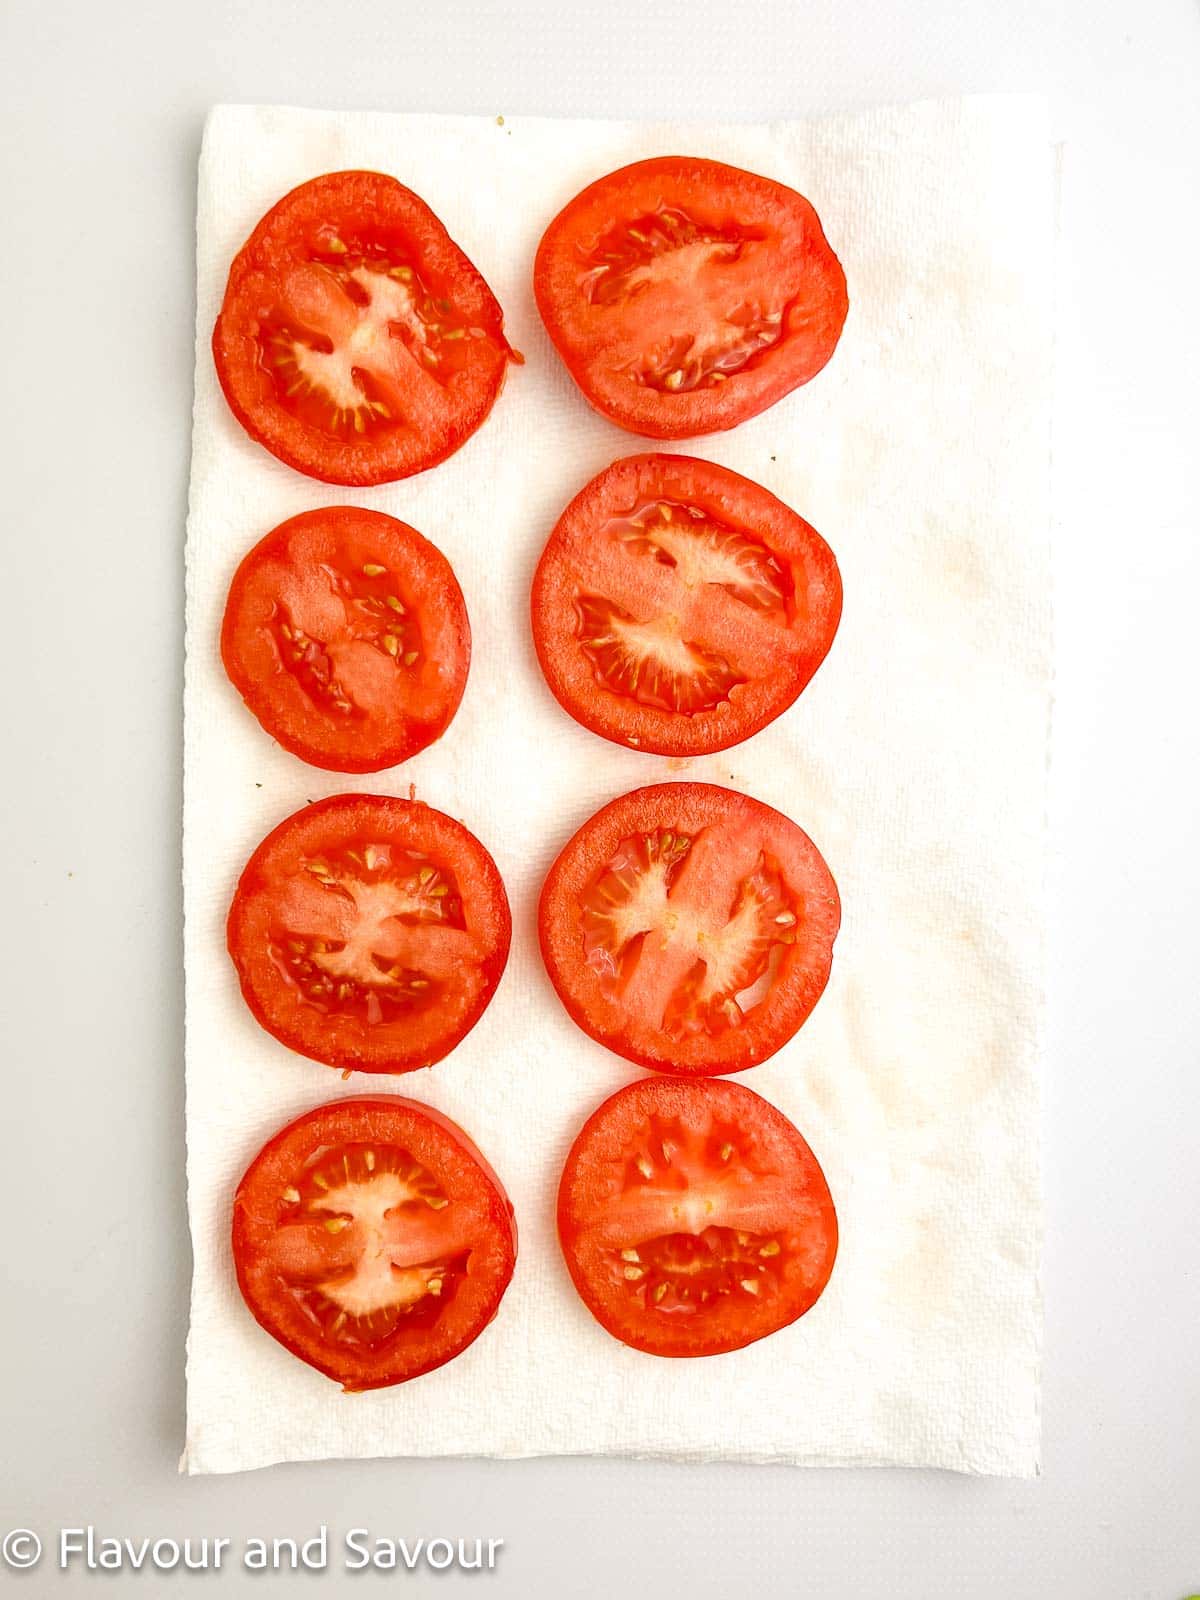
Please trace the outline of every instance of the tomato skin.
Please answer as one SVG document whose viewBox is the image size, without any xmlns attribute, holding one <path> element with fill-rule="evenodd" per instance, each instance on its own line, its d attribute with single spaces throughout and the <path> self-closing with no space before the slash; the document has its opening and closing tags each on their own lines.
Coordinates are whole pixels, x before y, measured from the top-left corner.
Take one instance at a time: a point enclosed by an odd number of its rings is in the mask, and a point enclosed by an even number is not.
<svg viewBox="0 0 1200 1600">
<path fill-rule="evenodd" d="M 683 1076 L 713 1076 L 743 1071 L 770 1057 L 801 1028 L 827 985 L 842 910 L 835 881 L 816 846 L 792 820 L 747 795 L 703 783 L 670 783 L 635 790 L 612 801 L 581 826 L 551 866 L 539 899 L 538 938 L 546 970 L 567 1012 L 582 1031 L 617 1054 L 651 1070 Z M 679 1030 L 666 1027 L 667 1013 L 686 986 L 693 964 L 704 961 L 704 938 L 667 931 L 662 911 L 648 922 L 632 975 L 622 965 L 637 937 L 608 952 L 595 930 L 604 923 L 602 880 L 631 838 L 686 841 L 689 849 L 664 912 L 671 906 L 727 929 L 760 861 L 767 859 L 784 897 L 765 916 L 770 943 L 744 984 L 748 990 L 769 973 L 769 988 L 727 1027 L 708 1020 L 692 1027 L 686 1010 Z M 661 988 L 656 964 L 670 963 Z M 647 963 L 647 988 L 638 989 L 638 979 Z M 743 990 L 735 985 L 718 1003 Z"/>
<path fill-rule="evenodd" d="M 342 1071 L 400 1074 L 430 1066 L 448 1054 L 476 1024 L 493 997 L 507 963 L 511 939 L 511 913 L 498 868 L 481 842 L 464 825 L 420 802 L 384 796 L 347 794 L 333 796 L 301 809 L 275 827 L 255 850 L 241 874 L 227 920 L 227 948 L 236 967 L 244 999 L 260 1025 L 291 1050 Z M 446 944 L 440 958 L 436 943 L 423 958 L 419 943 L 413 961 L 437 961 L 440 972 L 429 1004 L 372 1020 L 331 1000 L 316 1007 L 281 970 L 280 942 L 291 931 L 283 925 L 290 916 L 304 925 L 295 930 L 309 940 L 329 936 L 341 908 L 338 895 L 327 910 L 320 905 L 321 881 L 312 882 L 312 861 L 340 860 L 352 849 L 361 856 L 367 846 L 428 857 L 432 867 L 453 874 L 464 927 L 434 931 Z M 305 894 L 317 896 L 318 906 L 298 900 Z"/>
<path fill-rule="evenodd" d="M 730 1081 L 652 1077 L 624 1086 L 603 1103 L 586 1122 L 569 1151 L 558 1190 L 557 1223 L 560 1246 L 573 1283 L 588 1310 L 609 1334 L 635 1349 L 660 1357 L 689 1358 L 732 1352 L 780 1330 L 810 1311 L 830 1281 L 838 1246 L 837 1215 L 824 1173 L 802 1135 L 783 1114 L 751 1090 Z M 718 1261 L 721 1286 L 702 1303 L 680 1295 L 717 1230 L 722 1230 L 733 1261 Z M 670 1258 L 695 1240 L 688 1277 L 672 1279 Z M 664 1129 L 673 1148 L 667 1158 Z"/>
<path fill-rule="evenodd" d="M 310 764 L 328 770 L 364 773 L 398 765 L 443 735 L 461 702 L 470 663 L 471 637 L 465 602 L 451 566 L 439 550 L 408 525 L 374 510 L 330 506 L 300 514 L 272 529 L 244 558 L 232 580 L 222 626 L 221 653 L 226 672 L 257 720 L 285 749 Z M 280 636 L 276 613 L 285 589 L 305 603 L 305 591 L 321 585 L 321 571 L 337 570 L 341 581 L 381 591 L 371 602 L 380 614 L 374 645 L 357 646 L 379 674 L 396 683 L 383 706 L 377 683 L 373 687 L 374 702 L 347 718 L 317 704 L 283 660 L 289 642 Z M 409 668 L 394 640 L 415 625 L 420 631 L 418 657 Z M 403 617 L 382 602 L 403 602 Z M 381 648 L 388 637 L 393 641 L 391 657 Z"/>
<path fill-rule="evenodd" d="M 497 1175 L 464 1130 L 436 1109 L 393 1094 L 342 1099 L 312 1109 L 277 1131 L 256 1156 L 238 1184 L 233 1206 L 232 1247 L 238 1285 L 248 1309 L 263 1328 L 294 1355 L 351 1392 L 396 1385 L 435 1369 L 462 1353 L 494 1318 L 513 1274 L 518 1249 L 514 1210 Z M 304 1313 L 280 1279 L 268 1249 L 272 1232 L 279 1227 L 280 1194 L 295 1181 L 297 1172 L 328 1148 L 355 1143 L 398 1144 L 429 1167 L 455 1203 L 470 1208 L 478 1239 L 462 1289 L 424 1340 L 396 1337 L 381 1350 L 364 1354 L 360 1347 L 334 1345 Z"/>
<path fill-rule="evenodd" d="M 648 438 L 680 439 L 729 429 L 760 413 L 815 376 L 833 355 L 849 308 L 844 272 L 809 201 L 779 182 L 717 162 L 686 156 L 663 156 L 631 164 L 596 180 L 573 198 L 547 227 L 535 256 L 534 291 L 542 321 L 577 385 L 592 406 L 619 426 Z M 663 377 L 677 350 L 684 365 L 704 344 L 693 315 L 699 307 L 711 312 L 707 327 L 734 339 L 733 321 L 718 321 L 750 300 L 774 307 L 763 326 L 764 346 L 733 362 L 719 383 L 706 376 L 669 388 L 684 366 Z M 646 237 L 644 224 L 683 216 L 686 229 L 717 243 L 710 260 L 683 271 L 680 282 L 657 282 L 643 270 L 655 247 Z M 613 270 L 634 272 L 630 295 L 605 303 L 596 292 L 610 256 L 632 249 L 631 260 Z M 678 248 L 662 228 L 658 244 Z"/>
<path fill-rule="evenodd" d="M 730 470 L 693 457 L 657 453 L 622 458 L 593 478 L 563 511 L 542 553 L 532 585 L 531 612 L 535 649 L 549 688 L 569 715 L 601 737 L 651 753 L 673 756 L 713 753 L 746 740 L 789 708 L 807 685 L 831 648 L 842 614 L 842 583 L 834 553 L 812 526 L 763 487 Z M 589 562 L 596 559 L 606 526 L 628 516 L 631 507 L 664 501 L 676 506 L 675 528 L 686 524 L 686 511 L 700 512 L 717 526 L 749 536 L 778 566 L 789 588 L 785 612 L 771 628 L 760 622 L 752 648 L 766 662 L 713 706 L 687 712 L 641 703 L 604 683 L 578 641 L 577 602 Z M 646 612 L 705 604 L 712 585 L 684 589 L 681 595 L 664 590 L 665 570 L 645 555 L 626 559 L 625 572 L 632 586 L 644 585 Z M 728 613 L 738 610 L 738 602 L 727 600 Z"/>
<path fill-rule="evenodd" d="M 251 438 L 295 470 L 323 482 L 364 487 L 394 481 L 434 467 L 460 447 L 485 420 L 501 388 L 509 360 L 520 361 L 503 334 L 503 312 L 484 279 L 423 200 L 392 177 L 368 170 L 324 174 L 292 189 L 262 217 L 232 263 L 212 345 L 218 379 L 233 414 Z M 392 416 L 392 426 L 333 431 L 288 408 L 266 361 L 264 341 L 276 322 L 282 286 L 295 267 L 314 262 L 332 271 L 339 265 L 329 241 L 344 245 L 344 236 L 399 251 L 419 268 L 423 285 L 434 299 L 450 304 L 472 332 L 444 377 L 414 388 L 404 420 Z"/>
</svg>

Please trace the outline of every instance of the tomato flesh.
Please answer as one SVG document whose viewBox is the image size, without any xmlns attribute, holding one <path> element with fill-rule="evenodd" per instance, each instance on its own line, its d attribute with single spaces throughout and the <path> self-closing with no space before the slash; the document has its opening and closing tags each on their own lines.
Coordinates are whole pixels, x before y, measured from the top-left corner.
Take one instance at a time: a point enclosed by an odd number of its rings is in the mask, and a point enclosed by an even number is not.
<svg viewBox="0 0 1200 1600">
<path fill-rule="evenodd" d="M 585 1124 L 568 1155 L 558 1193 L 559 1240 L 573 1281 L 589 1310 L 612 1335 L 637 1349 L 661 1356 L 702 1356 L 734 1350 L 781 1329 L 807 1312 L 825 1290 L 837 1250 L 837 1217 L 822 1170 L 799 1132 L 777 1109 L 740 1085 L 703 1079 L 688 1082 L 657 1077 L 627 1086 L 608 1099 Z"/>
<path fill-rule="evenodd" d="M 610 173 L 582 190 L 549 225 L 536 252 L 534 284 L 538 307 L 549 334 L 588 401 L 617 424 L 653 438 L 682 438 L 735 426 L 815 376 L 833 354 L 848 310 L 845 275 L 808 200 L 778 182 L 716 162 L 672 155 L 643 161 Z"/>
<path fill-rule="evenodd" d="M 544 549 L 533 582 L 531 612 L 537 657 L 553 694 L 578 722 L 612 741 L 662 755 L 708 754 L 748 738 L 794 703 L 830 649 L 842 613 L 841 579 L 833 553 L 815 529 L 765 489 L 736 473 L 696 458 L 656 454 L 622 458 L 590 481 L 563 512 Z"/>
<path fill-rule="evenodd" d="M 259 846 L 242 873 L 228 919 L 227 940 L 246 1001 L 260 1024 L 291 1049 L 340 1069 L 400 1074 L 439 1061 L 473 1027 L 490 1001 L 507 961 L 512 921 L 499 873 L 482 844 L 460 824 L 418 802 L 378 796 L 342 795 L 319 802 L 285 820 Z"/>
<path fill-rule="evenodd" d="M 503 334 L 503 313 L 486 283 L 425 203 L 393 178 L 373 172 L 341 172 L 318 177 L 290 192 L 262 219 L 233 263 L 212 342 L 218 375 L 232 410 L 253 438 L 297 470 L 326 481 L 362 485 L 391 481 L 431 467 L 454 451 L 485 420 L 514 354 Z"/>
<path fill-rule="evenodd" d="M 357 772 L 376 771 L 409 758 L 444 733 L 460 702 L 470 662 L 470 629 L 461 591 L 445 556 L 413 529 L 381 513 L 349 507 L 331 507 L 300 514 L 271 531 L 245 557 L 231 585 L 220 641 L 227 673 L 258 720 L 285 748 L 312 764 L 328 769 Z"/>
<path fill-rule="evenodd" d="M 473 1341 L 495 1314 L 515 1264 L 516 1232 L 510 1204 L 496 1176 L 461 1129 L 440 1113 L 395 1095 L 342 1100 L 313 1110 L 282 1129 L 257 1156 L 239 1185 L 234 1204 L 233 1249 L 240 1291 L 258 1322 L 295 1355 L 352 1390 L 402 1383 L 451 1359 Z"/>
<path fill-rule="evenodd" d="M 687 1076 L 739 1072 L 774 1054 L 804 1023 L 828 981 L 841 911 L 835 883 L 814 843 L 790 819 L 746 796 L 705 784 L 666 784 L 635 791 L 603 807 L 568 843 L 548 873 L 539 905 L 539 937 L 547 971 L 568 1012 L 584 1031 L 619 1054 L 653 1069 Z"/>
</svg>

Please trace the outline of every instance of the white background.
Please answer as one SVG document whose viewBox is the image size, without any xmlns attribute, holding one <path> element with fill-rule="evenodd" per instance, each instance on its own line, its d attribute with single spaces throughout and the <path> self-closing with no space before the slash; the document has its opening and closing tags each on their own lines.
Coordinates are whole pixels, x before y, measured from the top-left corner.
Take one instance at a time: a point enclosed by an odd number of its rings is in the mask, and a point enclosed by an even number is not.
<svg viewBox="0 0 1200 1600">
<path fill-rule="evenodd" d="M 112 1534 L 309 1534 L 321 1521 L 383 1532 L 503 1536 L 500 1575 L 474 1581 L 512 1597 L 744 1593 L 902 1599 L 1181 1597 L 1200 1588 L 1200 1088 L 1200 875 L 1196 842 L 1199 518 L 1200 18 L 1193 0 L 1123 3 L 728 4 L 392 4 L 60 5 L 6 2 L 0 16 L 3 538 L 0 544 L 6 763 L 0 1215 L 0 1528 L 90 1521 Z M 188 1262 L 183 1196 L 178 851 L 182 540 L 190 415 L 194 174 L 203 112 L 218 99 L 457 111 L 767 118 L 980 89 L 1044 89 L 1064 148 L 1056 469 L 1058 680 L 1052 792 L 1052 961 L 1047 1103 L 1045 1478 L 1018 1484 L 921 1473 L 676 1466 L 612 1461 L 388 1462 L 283 1468 L 241 1479 L 177 1480 Z M 154 1592 L 234 1591 L 238 1582 L 196 1578 L 156 1584 Z M 58 1587 L 46 1570 L 24 1592 Z"/>
</svg>

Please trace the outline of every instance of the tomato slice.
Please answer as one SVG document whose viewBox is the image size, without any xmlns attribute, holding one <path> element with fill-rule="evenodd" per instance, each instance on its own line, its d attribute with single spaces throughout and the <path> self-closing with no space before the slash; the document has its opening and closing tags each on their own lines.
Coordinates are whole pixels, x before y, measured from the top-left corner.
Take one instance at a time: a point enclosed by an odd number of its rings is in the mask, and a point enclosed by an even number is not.
<svg viewBox="0 0 1200 1600">
<path fill-rule="evenodd" d="M 730 428 L 764 410 L 818 373 L 834 352 L 848 309 L 845 276 L 810 202 L 778 182 L 721 163 L 673 155 L 635 163 L 602 177 L 575 196 L 547 228 L 537 251 L 533 283 L 541 318 L 574 379 L 593 406 L 623 428 L 655 438 L 683 438 Z"/>
<path fill-rule="evenodd" d="M 237 419 L 256 441 L 299 472 L 336 484 L 371 486 L 431 468 L 456 450 L 484 421 L 500 389 L 509 359 L 519 360 L 504 337 L 502 310 L 485 281 L 425 202 L 390 176 L 351 170 L 320 176 L 291 191 L 262 218 L 232 264 L 212 343 L 221 386 Z"/>
<path fill-rule="evenodd" d="M 463 596 L 447 559 L 414 529 L 382 513 L 348 507 L 331 507 L 301 514 L 276 527 L 248 553 L 235 575 L 228 598 L 221 637 L 221 653 L 228 675 L 262 726 L 288 750 L 317 767 L 366 773 L 395 765 L 427 746 L 445 731 L 461 700 L 470 661 L 470 630 Z"/>
<path fill-rule="evenodd" d="M 743 741 L 787 709 L 804 689 L 831 646 L 841 616 L 841 581 L 834 555 L 815 529 L 765 489 L 732 471 L 692 457 L 657 454 L 622 458 L 591 480 L 563 512 L 542 554 L 533 582 L 532 615 L 535 648 L 549 686 L 564 708 L 582 725 L 618 743 L 669 756 L 709 753 Z"/>
<path fill-rule="evenodd" d="M 260 843 L 241 875 L 228 918 L 227 941 L 245 999 L 259 1023 L 290 1049 L 343 1070 L 398 1074 L 429 1065 L 445 1056 L 475 1024 L 489 1003 L 506 965 L 511 935 L 510 909 L 495 863 L 479 841 L 460 823 L 419 802 L 371 795 L 340 795 L 312 804 L 283 821 Z"/>
<path fill-rule="evenodd" d="M 571 1018 L 590 1036 L 633 1062 L 682 1076 L 742 1072 L 772 1055 L 801 1027 L 826 986 L 841 916 L 836 883 L 815 845 L 795 823 L 757 800 L 714 785 L 680 782 L 639 789 L 610 802 L 585 823 L 559 855 L 545 880 L 539 906 L 539 938 L 547 972 Z"/>
<path fill-rule="evenodd" d="M 729 1082 L 652 1078 L 627 1085 L 604 1102 L 583 1126 L 568 1155 L 558 1194 L 558 1236 L 573 1282 L 588 1309 L 610 1334 L 638 1350 L 665 1357 L 697 1357 L 735 1350 L 775 1332 L 804 1316 L 823 1292 L 833 1268 L 838 1240 L 836 1212 L 823 1172 L 801 1134 L 783 1114 L 751 1090 Z"/>
<path fill-rule="evenodd" d="M 381 1095 L 337 1101 L 313 1109 L 278 1131 L 254 1159 L 238 1187 L 234 1201 L 232 1243 L 238 1283 L 246 1305 L 263 1328 L 295 1355 L 352 1391 L 399 1384 L 450 1361 L 474 1341 L 495 1315 L 515 1265 L 517 1237 L 512 1207 L 496 1175 L 466 1134 L 447 1117 L 410 1099 Z"/>
</svg>

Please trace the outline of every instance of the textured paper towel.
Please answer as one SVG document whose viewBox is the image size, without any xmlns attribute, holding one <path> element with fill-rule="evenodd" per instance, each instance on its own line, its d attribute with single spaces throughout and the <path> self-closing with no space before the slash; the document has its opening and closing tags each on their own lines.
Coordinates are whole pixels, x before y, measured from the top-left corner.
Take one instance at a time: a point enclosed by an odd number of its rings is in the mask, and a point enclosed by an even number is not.
<svg viewBox="0 0 1200 1600">
<path fill-rule="evenodd" d="M 1043 793 L 1048 715 L 1047 389 L 1052 164 L 1042 105 L 1027 98 L 992 97 L 766 127 L 475 119 L 222 107 L 208 121 L 199 176 L 197 372 L 187 562 L 185 841 L 188 1183 L 195 1266 L 188 1358 L 187 1471 L 214 1472 L 324 1456 L 593 1453 L 845 1463 L 908 1463 L 1016 1475 L 1037 1471 L 1039 1438 L 1038 1111 Z M 682 446 L 759 480 L 810 519 L 836 550 L 845 583 L 845 616 L 831 655 L 795 709 L 743 747 L 683 764 L 619 749 L 578 728 L 553 702 L 536 669 L 526 599 L 535 560 L 559 510 L 590 475 L 640 444 L 589 411 L 548 344 L 532 303 L 530 264 L 543 225 L 585 181 L 631 160 L 668 151 L 708 156 L 767 173 L 810 197 L 847 272 L 852 311 L 832 363 L 813 383 L 737 431 Z M 554 1242 L 553 1199 L 564 1154 L 586 1113 L 636 1071 L 583 1036 L 564 1015 L 540 967 L 533 926 L 537 888 L 558 847 L 599 804 L 631 787 L 686 775 L 743 789 L 794 817 L 816 839 L 840 885 L 845 914 L 829 988 L 800 1035 L 745 1080 L 797 1122 L 823 1163 L 841 1216 L 841 1252 L 828 1292 L 802 1322 L 751 1348 L 700 1363 L 667 1363 L 622 1347 L 596 1326 L 573 1293 Z M 207 344 L 232 255 L 269 204 L 306 177 L 356 165 L 392 172 L 426 199 L 491 283 L 524 356 L 484 428 L 446 464 L 412 481 L 359 492 L 309 482 L 249 442 L 225 409 Z M 227 1238 L 234 1184 L 267 1134 L 324 1098 L 393 1087 L 438 1106 L 470 1130 L 505 1181 L 520 1219 L 520 1263 L 497 1320 L 462 1358 L 408 1386 L 348 1398 L 261 1333 L 238 1299 Z M 514 907 L 513 957 L 496 999 L 468 1040 L 433 1070 L 398 1080 L 341 1077 L 289 1052 L 259 1029 L 243 1006 L 223 942 L 223 920 L 239 869 L 262 834 L 306 800 L 347 788 L 404 794 L 413 782 L 420 797 L 466 822 L 495 854 Z M 222 675 L 216 643 L 226 588 L 241 555 L 270 527 L 305 508 L 349 500 L 408 520 L 447 552 L 465 592 L 475 637 L 471 676 L 459 714 L 441 742 L 393 772 L 359 780 L 311 770 L 272 744 Z"/>
</svg>

